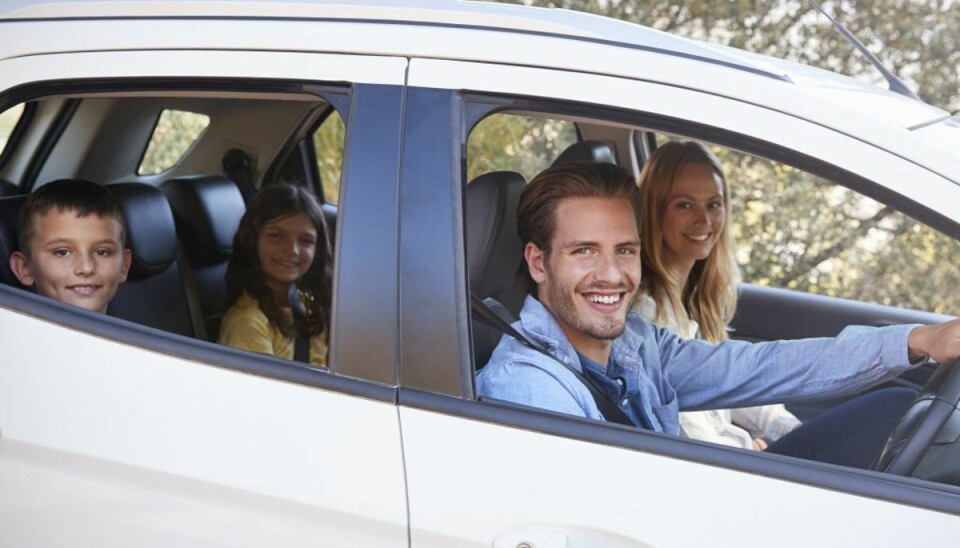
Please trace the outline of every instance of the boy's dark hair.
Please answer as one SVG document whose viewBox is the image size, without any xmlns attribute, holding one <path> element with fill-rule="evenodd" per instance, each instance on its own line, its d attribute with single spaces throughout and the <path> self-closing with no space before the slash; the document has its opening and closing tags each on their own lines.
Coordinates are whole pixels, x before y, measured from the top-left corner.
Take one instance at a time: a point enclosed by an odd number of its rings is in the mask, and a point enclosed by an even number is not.
<svg viewBox="0 0 960 548">
<path fill-rule="evenodd" d="M 549 168 L 537 175 L 522 191 L 517 208 L 517 224 L 519 237 L 523 247 L 530 241 L 546 253 L 550 253 L 550 246 L 557 224 L 555 212 L 560 201 L 567 198 L 605 198 L 626 200 L 633 206 L 639 231 L 641 210 L 641 195 L 633 175 L 623 168 L 614 164 L 597 162 L 576 162 Z"/>
<path fill-rule="evenodd" d="M 126 247 L 126 225 L 119 202 L 107 187 L 84 179 L 59 179 L 41 186 L 30 194 L 20 209 L 20 220 L 21 228 L 18 241 L 20 249 L 25 255 L 30 256 L 29 242 L 36 230 L 36 219 L 54 209 L 61 212 L 71 211 L 81 218 L 93 215 L 103 218 L 115 218 L 120 224 L 120 245 Z"/>
<path fill-rule="evenodd" d="M 253 198 L 241 220 L 234 239 L 233 252 L 229 261 L 226 275 L 227 291 L 224 309 L 229 309 L 245 290 L 257 301 L 268 320 L 284 335 L 290 337 L 295 336 L 295 326 L 291 318 L 283 313 L 266 284 L 257 249 L 259 234 L 265 224 L 276 219 L 304 212 L 312 220 L 318 235 L 313 263 L 297 283 L 297 287 L 307 298 L 304 330 L 308 336 L 320 334 L 327 330 L 332 298 L 332 256 L 325 219 L 316 198 L 305 187 L 283 182 L 263 187 Z"/>
</svg>

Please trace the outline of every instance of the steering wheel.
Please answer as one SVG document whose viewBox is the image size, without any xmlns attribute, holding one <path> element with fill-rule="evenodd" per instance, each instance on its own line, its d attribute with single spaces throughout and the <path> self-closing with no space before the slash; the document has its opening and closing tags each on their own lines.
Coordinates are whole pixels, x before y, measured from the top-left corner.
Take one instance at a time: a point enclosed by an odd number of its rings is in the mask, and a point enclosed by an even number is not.
<svg viewBox="0 0 960 548">
<path fill-rule="evenodd" d="M 951 363 L 939 366 L 889 437 L 874 467 L 876 470 L 903 476 L 912 476 L 952 484 L 960 484 L 960 468 L 955 464 L 960 456 L 960 412 L 957 407 L 960 402 L 960 359 Z"/>
</svg>

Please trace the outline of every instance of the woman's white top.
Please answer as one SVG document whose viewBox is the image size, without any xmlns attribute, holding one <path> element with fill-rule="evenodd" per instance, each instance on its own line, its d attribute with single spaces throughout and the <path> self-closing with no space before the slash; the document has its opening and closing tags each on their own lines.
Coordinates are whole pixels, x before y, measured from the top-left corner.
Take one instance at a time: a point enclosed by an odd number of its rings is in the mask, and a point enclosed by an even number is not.
<svg viewBox="0 0 960 548">
<path fill-rule="evenodd" d="M 755 449 L 753 442 L 754 438 L 761 438 L 769 444 L 775 441 L 802 423 L 781 404 L 745 408 L 680 412 L 680 424 L 682 432 L 690 438 L 747 449 Z M 684 338 L 697 338 L 699 334 L 699 324 L 690 318 L 687 330 L 681 329 L 671 310 L 666 310 L 666 320 L 661 324 Z M 655 301 L 648 295 L 643 295 L 636 309 L 639 314 L 650 321 L 656 323 L 657 309 Z"/>
</svg>

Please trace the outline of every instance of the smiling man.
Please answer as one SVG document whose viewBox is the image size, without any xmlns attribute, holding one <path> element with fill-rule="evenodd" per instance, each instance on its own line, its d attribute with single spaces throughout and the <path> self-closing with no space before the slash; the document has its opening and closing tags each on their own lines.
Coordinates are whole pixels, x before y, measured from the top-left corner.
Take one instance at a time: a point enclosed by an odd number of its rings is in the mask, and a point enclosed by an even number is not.
<svg viewBox="0 0 960 548">
<path fill-rule="evenodd" d="M 549 168 L 524 188 L 518 207 L 518 228 L 532 287 L 515 327 L 548 353 L 539 352 L 505 335 L 477 379 L 478 392 L 483 396 L 593 419 L 604 419 L 590 390 L 570 369 L 577 370 L 636 426 L 670 434 L 679 434 L 678 410 L 737 407 L 823 398 L 851 393 L 892 378 L 927 356 L 943 363 L 960 357 L 960 320 L 934 326 L 848 327 L 836 337 L 751 344 L 737 340 L 714 344 L 698 340 L 685 340 L 630 313 L 641 277 L 639 224 L 640 195 L 632 175 L 613 164 L 581 163 Z"/>
</svg>

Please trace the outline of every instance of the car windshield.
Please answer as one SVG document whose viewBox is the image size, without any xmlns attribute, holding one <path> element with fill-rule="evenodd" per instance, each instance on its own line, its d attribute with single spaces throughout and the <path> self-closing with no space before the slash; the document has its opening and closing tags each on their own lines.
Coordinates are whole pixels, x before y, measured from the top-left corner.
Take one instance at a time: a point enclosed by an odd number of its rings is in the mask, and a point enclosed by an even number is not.
<svg viewBox="0 0 960 548">
<path fill-rule="evenodd" d="M 960 158 L 960 118 L 954 116 L 940 122 L 922 128 L 916 131 L 917 135 L 935 147 L 946 152 L 955 157 Z"/>
</svg>

